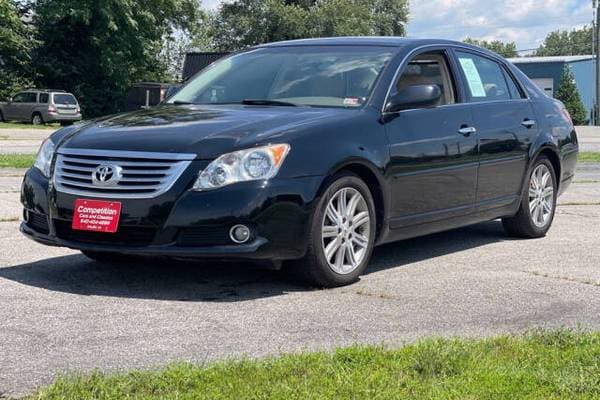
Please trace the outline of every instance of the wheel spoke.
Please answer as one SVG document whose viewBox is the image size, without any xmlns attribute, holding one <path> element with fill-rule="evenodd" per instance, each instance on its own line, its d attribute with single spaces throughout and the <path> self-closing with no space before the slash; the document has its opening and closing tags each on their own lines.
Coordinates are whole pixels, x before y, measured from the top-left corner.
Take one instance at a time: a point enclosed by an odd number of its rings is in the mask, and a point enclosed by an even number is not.
<svg viewBox="0 0 600 400">
<path fill-rule="evenodd" d="M 554 192 L 554 191 L 553 187 L 548 187 L 544 189 L 542 194 L 544 198 L 548 198 L 552 196 Z"/>
<path fill-rule="evenodd" d="M 537 197 L 529 203 L 530 211 L 532 213 L 537 205 L 538 201 Z"/>
<path fill-rule="evenodd" d="M 542 188 L 546 188 L 550 179 L 550 174 L 549 172 L 545 172 L 542 177 L 541 186 Z"/>
<path fill-rule="evenodd" d="M 339 196 L 338 203 L 338 214 L 342 217 L 348 216 L 347 215 L 347 204 L 348 206 L 347 198 L 347 194 L 348 190 L 346 189 L 342 189 Z"/>
<path fill-rule="evenodd" d="M 333 204 L 334 203 L 330 203 L 327 207 L 326 212 L 326 214 L 330 221 L 339 226 L 341 223 L 341 219 L 338 213 Z"/>
<path fill-rule="evenodd" d="M 536 189 L 531 187 L 529 189 L 529 196 L 530 198 L 534 198 L 537 197 L 537 193 L 538 193 Z"/>
<path fill-rule="evenodd" d="M 361 248 L 366 248 L 368 245 L 368 239 L 366 236 L 359 234 L 355 233 L 353 236 L 352 241 L 354 243 Z"/>
<path fill-rule="evenodd" d="M 353 229 L 356 229 L 369 222 L 370 219 L 367 211 L 356 214 L 353 218 L 352 221 Z"/>
<path fill-rule="evenodd" d="M 347 257 L 349 262 L 352 267 L 354 267 L 358 266 L 359 262 L 357 260 L 356 256 L 355 251 L 351 243 L 347 243 L 346 245 L 347 249 L 346 248 Z"/>
<path fill-rule="evenodd" d="M 342 272 L 343 270 L 343 266 L 345 259 L 346 251 L 346 247 L 345 245 L 341 245 L 338 249 L 336 254 L 335 265 L 338 271 Z"/>
<path fill-rule="evenodd" d="M 337 237 L 339 233 L 339 230 L 337 226 L 328 225 L 324 226 L 323 225 L 322 234 L 323 238 L 328 238 Z"/>
<path fill-rule="evenodd" d="M 544 200 L 542 203 L 543 207 L 543 210 L 548 213 L 551 213 L 552 209 L 551 203 L 547 201 Z"/>
<path fill-rule="evenodd" d="M 337 237 L 337 238 L 330 242 L 325 249 L 325 256 L 328 261 L 331 261 L 332 258 L 336 253 L 340 247 L 342 243 L 342 239 L 341 237 Z"/>
<path fill-rule="evenodd" d="M 358 193 L 351 197 L 351 198 L 349 202 L 348 203 L 348 207 L 346 216 L 349 218 L 353 216 L 359 203 L 362 199 L 362 198 Z"/>
</svg>

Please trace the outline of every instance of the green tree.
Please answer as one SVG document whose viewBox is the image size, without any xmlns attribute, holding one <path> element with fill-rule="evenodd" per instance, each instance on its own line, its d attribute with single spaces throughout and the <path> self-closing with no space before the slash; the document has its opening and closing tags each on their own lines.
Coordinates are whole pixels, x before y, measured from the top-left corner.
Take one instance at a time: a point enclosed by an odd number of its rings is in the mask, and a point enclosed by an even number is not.
<svg viewBox="0 0 600 400">
<path fill-rule="evenodd" d="M 574 77 L 569 67 L 565 66 L 561 79 L 561 82 L 556 92 L 555 97 L 564 103 L 572 118 L 575 125 L 583 125 L 587 123 L 587 113 L 584 105 L 581 99 L 580 94 L 576 85 Z"/>
<path fill-rule="evenodd" d="M 31 49 L 34 44 L 32 37 L 32 30 L 30 26 L 24 22 L 23 14 L 27 12 L 27 8 L 21 8 L 22 5 L 12 0 L 0 0 L 0 100 L 8 98 L 15 92 L 31 84 L 32 78 L 32 72 L 30 66 Z"/>
<path fill-rule="evenodd" d="M 170 58 L 165 56 L 165 46 L 175 35 L 188 33 L 199 21 L 201 14 L 200 0 L 39 0 L 35 5 L 34 23 L 37 28 L 37 36 L 42 44 L 36 50 L 34 57 L 40 85 L 71 91 L 77 96 L 87 117 L 110 114 L 121 110 L 124 105 L 126 92 L 132 83 L 149 80 L 170 80 L 169 69 Z"/>
<path fill-rule="evenodd" d="M 471 38 L 467 38 L 463 41 L 466 43 L 478 46 L 487 49 L 496 53 L 504 57 L 511 58 L 518 57 L 517 47 L 515 42 L 504 42 L 497 40 L 492 41 L 480 40 Z"/>
<path fill-rule="evenodd" d="M 580 29 L 569 31 L 559 31 L 551 32 L 545 39 L 542 45 L 535 52 L 536 56 L 560 56 L 583 55 L 588 55 L 593 53 L 593 28 L 589 26 L 586 26 Z"/>
<path fill-rule="evenodd" d="M 243 0 L 236 0 L 229 3 L 224 3 L 214 17 L 212 35 L 216 49 L 230 51 L 262 43 L 285 40 L 315 37 L 362 35 L 403 36 L 405 32 L 405 25 L 408 18 L 408 0 L 402 0 Z"/>
</svg>

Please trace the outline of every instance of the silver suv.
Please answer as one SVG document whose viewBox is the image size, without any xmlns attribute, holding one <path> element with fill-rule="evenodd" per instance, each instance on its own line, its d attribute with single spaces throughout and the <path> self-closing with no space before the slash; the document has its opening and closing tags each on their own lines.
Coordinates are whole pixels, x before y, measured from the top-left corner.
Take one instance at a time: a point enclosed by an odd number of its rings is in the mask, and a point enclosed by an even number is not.
<svg viewBox="0 0 600 400">
<path fill-rule="evenodd" d="M 23 121 L 30 122 L 36 125 L 53 122 L 59 122 L 63 125 L 67 125 L 77 121 L 81 120 L 81 114 L 78 102 L 73 95 L 64 91 L 57 90 L 35 89 L 29 89 L 16 94 L 7 102 L 0 102 L 0 121 Z"/>
</svg>

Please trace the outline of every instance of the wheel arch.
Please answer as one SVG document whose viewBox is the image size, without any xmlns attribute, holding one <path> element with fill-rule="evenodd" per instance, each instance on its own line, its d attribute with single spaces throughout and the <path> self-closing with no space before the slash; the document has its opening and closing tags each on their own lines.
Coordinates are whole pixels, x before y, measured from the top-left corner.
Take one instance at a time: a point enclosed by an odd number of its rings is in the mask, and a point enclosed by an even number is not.
<svg viewBox="0 0 600 400">
<path fill-rule="evenodd" d="M 549 143 L 539 147 L 533 154 L 530 160 L 528 171 L 529 171 L 537 159 L 541 156 L 546 156 L 549 160 L 553 166 L 556 177 L 557 190 L 560 190 L 562 167 L 560 156 L 558 150 L 554 144 Z"/>
<path fill-rule="evenodd" d="M 319 190 L 319 196 L 325 191 L 329 184 L 332 177 L 342 172 L 350 172 L 361 178 L 367 185 L 371 193 L 375 205 L 376 223 L 376 242 L 382 233 L 387 214 L 387 205 L 389 204 L 386 187 L 382 174 L 377 167 L 367 160 L 360 158 L 351 158 L 337 165 L 329 171 L 326 177 L 323 181 Z"/>
</svg>

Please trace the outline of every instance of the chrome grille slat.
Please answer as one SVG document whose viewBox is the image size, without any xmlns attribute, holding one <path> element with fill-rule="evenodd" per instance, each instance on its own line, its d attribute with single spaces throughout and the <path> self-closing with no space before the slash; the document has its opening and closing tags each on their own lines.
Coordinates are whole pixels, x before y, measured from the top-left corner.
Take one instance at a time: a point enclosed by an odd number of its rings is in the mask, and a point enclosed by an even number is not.
<svg viewBox="0 0 600 400">
<path fill-rule="evenodd" d="M 53 181 L 57 191 L 70 194 L 97 197 L 122 198 L 148 198 L 155 197 L 169 190 L 195 157 L 195 154 L 167 153 L 149 153 L 78 149 L 59 149 L 55 167 Z M 122 176 L 118 182 L 106 186 L 98 184 L 93 178 L 96 168 L 106 164 L 121 167 Z"/>
</svg>

